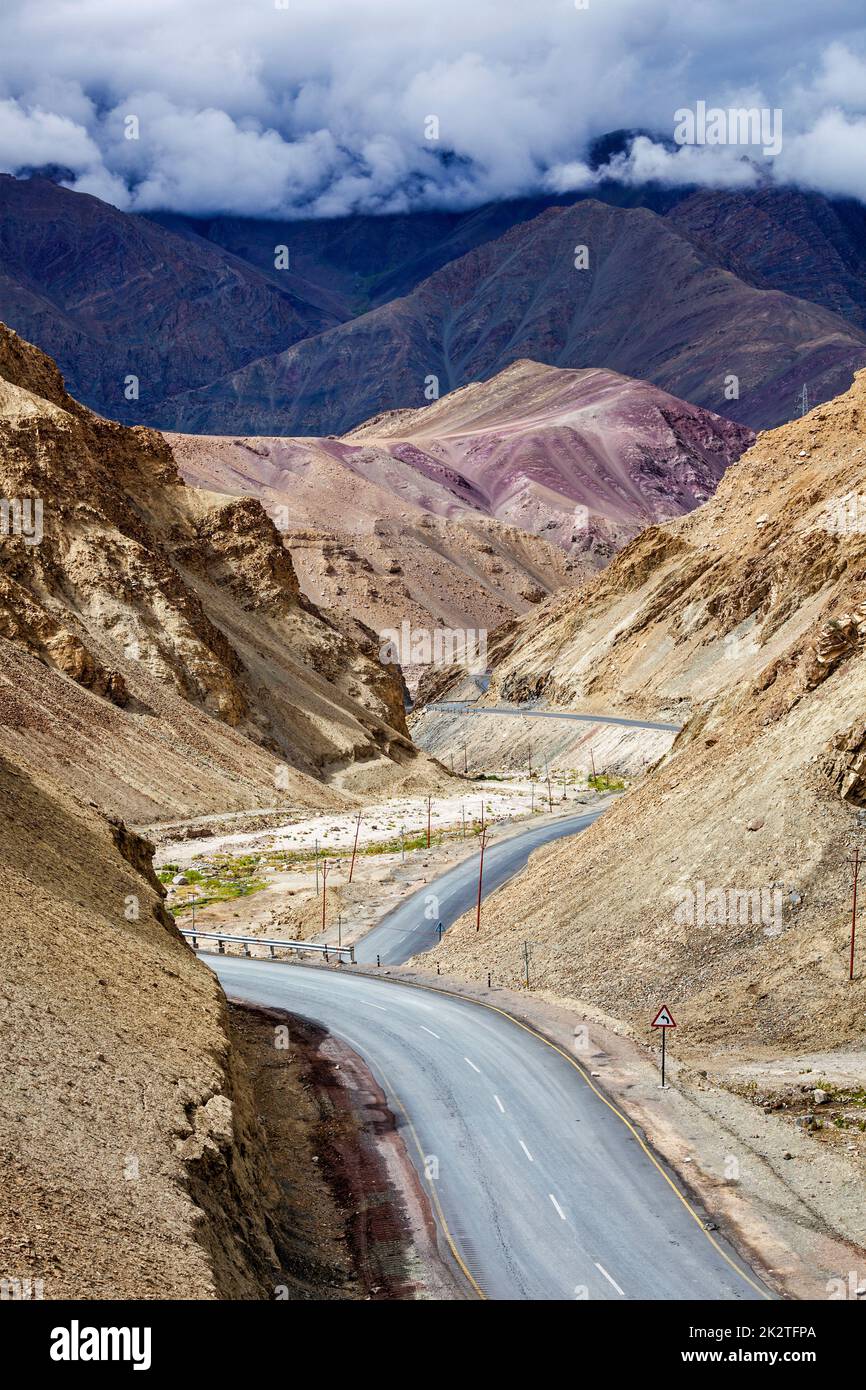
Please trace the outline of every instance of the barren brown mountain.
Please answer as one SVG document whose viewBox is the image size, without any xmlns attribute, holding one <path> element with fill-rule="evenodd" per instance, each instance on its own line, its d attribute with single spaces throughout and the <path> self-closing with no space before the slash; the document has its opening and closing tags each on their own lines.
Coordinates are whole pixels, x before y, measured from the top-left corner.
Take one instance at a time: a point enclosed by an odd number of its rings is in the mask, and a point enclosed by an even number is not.
<svg viewBox="0 0 866 1390">
<path fill-rule="evenodd" d="M 27 765 L 36 764 L 132 822 L 248 807 L 344 804 L 353 787 L 365 791 L 439 776 L 407 738 L 399 671 L 381 666 L 374 634 L 341 615 L 331 618 L 303 597 L 279 534 L 258 502 L 184 487 L 164 438 L 144 428 L 128 429 L 95 416 L 70 398 L 52 361 L 4 328 L 0 333 L 0 490 L 7 501 L 0 555 L 0 712 L 4 749 Z M 34 535 L 20 534 L 28 513 Z"/>
<path fill-rule="evenodd" d="M 199 238 L 181 237 L 147 219 L 130 215 L 90 195 L 71 191 L 43 177 L 19 179 L 0 173 L 0 317 L 62 364 L 71 392 L 98 411 L 129 423 L 151 422 L 164 395 L 202 384 L 268 350 L 276 352 L 299 338 L 337 324 L 345 315 L 333 311 L 327 296 L 297 277 L 281 277 L 273 272 L 273 249 L 270 275 Z M 131 399 L 126 390 L 128 375 L 136 377 L 139 394 Z"/>
<path fill-rule="evenodd" d="M 541 696 L 554 705 L 679 718 L 686 727 L 658 768 L 585 833 L 535 856 L 527 871 L 490 899 L 480 935 L 467 919 L 446 935 L 437 954 L 445 967 L 475 975 L 492 964 L 501 979 L 520 978 L 522 941 L 530 940 L 536 985 L 612 1014 L 643 1037 L 658 1005 L 667 1002 L 678 1022 L 677 1052 L 693 1058 L 717 1052 L 804 1052 L 862 1043 L 866 985 L 866 947 L 861 935 L 853 983 L 848 982 L 852 845 L 866 843 L 866 373 L 860 372 L 849 393 L 766 435 L 728 471 L 713 499 L 687 517 L 645 531 L 584 589 L 550 599 L 529 621 L 515 621 L 494 648 L 490 703 Z"/>
<path fill-rule="evenodd" d="M 51 359 L 0 326 L 0 892 L 3 968 L 0 989 L 0 1266 L 4 1298 L 273 1298 L 278 1285 L 308 1297 L 306 1277 L 325 1285 L 327 1298 L 350 1283 L 337 1210 L 323 1179 L 298 1220 L 261 1128 L 260 1097 L 232 1046 L 225 999 L 215 977 L 180 938 L 152 867 L 153 848 L 119 818 L 152 819 L 245 807 L 341 807 L 390 787 L 435 786 L 446 776 L 414 748 L 406 735 L 401 682 L 377 661 L 370 634 L 343 616 L 334 622 L 303 598 L 282 540 L 258 503 L 185 488 L 162 436 L 105 422 L 73 401 Z M 308 1216 L 317 1201 L 327 1213 L 329 1230 Z"/>
<path fill-rule="evenodd" d="M 568 371 L 521 360 L 486 382 L 468 385 L 423 408 L 379 415 L 341 439 L 288 439 L 168 436 L 180 468 L 188 483 L 258 496 L 283 529 L 304 591 L 315 602 L 344 610 L 380 631 L 408 619 L 412 625 L 488 629 L 540 602 L 550 592 L 590 573 L 646 525 L 688 511 L 713 492 L 726 467 L 753 441 L 752 432 L 645 384 L 607 371 Z"/>
</svg>

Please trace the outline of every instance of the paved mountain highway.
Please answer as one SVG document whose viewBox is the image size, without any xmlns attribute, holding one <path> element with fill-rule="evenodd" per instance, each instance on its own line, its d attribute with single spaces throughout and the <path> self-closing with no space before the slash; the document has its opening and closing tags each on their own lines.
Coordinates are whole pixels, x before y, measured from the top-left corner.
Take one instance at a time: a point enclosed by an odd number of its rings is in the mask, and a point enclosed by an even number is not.
<svg viewBox="0 0 866 1390">
<path fill-rule="evenodd" d="M 576 1061 L 503 1012 L 444 993 L 354 972 L 204 955 L 231 997 L 280 1008 L 316 1021 L 363 1057 L 380 1083 L 435 1210 L 442 1252 L 464 1279 L 467 1295 L 499 1300 L 646 1299 L 750 1300 L 769 1296 L 720 1236 L 710 1233 L 628 1122 L 608 1103 Z"/>
<path fill-rule="evenodd" d="M 401 964 L 417 953 L 430 949 L 438 940 L 437 921 L 447 928 L 477 902 L 479 856 L 477 852 L 465 859 L 405 900 L 356 944 L 356 961 L 375 963 L 378 955 L 382 964 Z M 533 825 L 515 835 L 491 845 L 485 850 L 482 895 L 486 897 L 525 865 L 530 854 L 542 845 L 564 836 L 576 833 L 590 825 L 610 805 L 610 797 L 591 809 L 560 817 L 543 825 Z M 428 908 L 427 899 L 435 895 L 437 902 Z"/>
<path fill-rule="evenodd" d="M 468 1296 L 500 1300 L 647 1299 L 750 1300 L 771 1297 L 722 1238 L 704 1229 L 703 1220 L 627 1119 L 603 1095 L 575 1058 L 502 1010 L 436 990 L 358 973 L 203 954 L 231 997 L 289 1011 L 315 1021 L 363 1057 L 382 1088 L 432 1203 L 441 1249 L 464 1282 Z M 475 902 L 479 859 L 476 853 L 412 895 L 356 945 L 358 960 L 398 964 L 435 943 L 437 919 L 446 927 Z M 601 805 L 529 828 L 485 850 L 484 891 L 488 894 L 518 870 L 537 846 L 586 828 L 606 807 Z M 434 916 L 425 918 L 426 896 L 436 896 Z"/>
<path fill-rule="evenodd" d="M 438 710 L 469 715 L 499 715 L 529 718 L 561 719 L 598 724 L 611 724 L 625 727 L 679 733 L 682 726 L 672 723 L 645 721 L 629 718 L 559 710 L 539 710 L 518 706 L 478 706 L 473 701 L 455 701 L 430 702 L 424 709 Z"/>
</svg>

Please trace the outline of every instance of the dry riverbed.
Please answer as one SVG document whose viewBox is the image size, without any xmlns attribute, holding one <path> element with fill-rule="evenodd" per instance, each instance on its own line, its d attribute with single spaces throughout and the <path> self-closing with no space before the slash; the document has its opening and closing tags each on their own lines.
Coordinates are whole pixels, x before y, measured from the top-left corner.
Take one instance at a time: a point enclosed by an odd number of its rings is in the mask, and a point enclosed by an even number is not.
<svg viewBox="0 0 866 1390">
<path fill-rule="evenodd" d="M 596 800 L 599 793 L 586 787 L 582 779 L 560 777 L 549 786 L 521 778 L 467 781 L 464 796 L 432 797 L 429 808 L 430 848 L 427 844 L 428 806 L 426 797 L 396 798 L 362 810 L 360 820 L 353 814 L 288 817 L 253 829 L 232 827 L 224 818 L 201 827 L 210 833 L 189 836 L 190 824 L 176 827 L 178 838 L 161 843 L 154 864 L 168 891 L 167 904 L 182 927 L 255 936 L 278 936 L 317 943 L 349 944 L 360 937 L 403 898 L 473 850 L 483 822 L 492 841 L 531 820 L 540 821 Z M 352 853 L 357 831 L 358 849 L 352 869 Z"/>
</svg>

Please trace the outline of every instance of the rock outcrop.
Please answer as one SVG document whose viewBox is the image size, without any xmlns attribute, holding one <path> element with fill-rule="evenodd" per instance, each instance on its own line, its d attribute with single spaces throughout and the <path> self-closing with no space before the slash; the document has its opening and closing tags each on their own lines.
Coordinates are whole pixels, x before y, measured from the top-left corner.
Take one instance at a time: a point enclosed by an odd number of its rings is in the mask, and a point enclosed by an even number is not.
<svg viewBox="0 0 866 1390">
<path fill-rule="evenodd" d="M 282 537 L 258 502 L 186 488 L 164 437 L 146 428 L 129 429 L 93 415 L 67 394 L 55 365 L 4 327 L 0 331 L 0 497 L 5 498 L 0 560 L 0 737 L 23 758 L 37 760 L 71 785 L 96 796 L 105 809 L 144 823 L 161 816 L 285 803 L 331 804 L 351 788 L 351 767 L 363 768 L 365 786 L 436 774 L 414 749 L 406 731 L 402 680 L 395 666 L 382 666 L 371 635 L 333 620 L 304 598 Z M 338 775 L 341 789 L 326 787 Z"/>
</svg>

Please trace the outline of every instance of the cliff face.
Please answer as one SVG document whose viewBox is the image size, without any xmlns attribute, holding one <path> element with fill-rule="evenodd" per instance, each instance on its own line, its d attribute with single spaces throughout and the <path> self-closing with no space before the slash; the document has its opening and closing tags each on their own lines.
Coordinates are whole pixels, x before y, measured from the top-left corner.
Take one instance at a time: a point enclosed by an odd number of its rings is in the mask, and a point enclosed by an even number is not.
<svg viewBox="0 0 866 1390">
<path fill-rule="evenodd" d="M 289 553 L 260 504 L 186 488 L 163 436 L 144 428 L 128 429 L 93 415 L 69 397 L 51 360 L 4 328 L 0 332 L 0 495 L 10 503 L 0 550 L 0 722 L 4 745 L 34 757 L 111 810 L 135 819 L 285 802 L 286 794 L 304 804 L 329 804 L 342 795 L 321 785 L 337 774 L 350 790 L 353 764 L 383 783 L 425 771 L 405 732 L 402 684 L 394 668 L 382 667 L 369 635 L 342 627 L 301 596 Z"/>
<path fill-rule="evenodd" d="M 704 1058 L 712 1048 L 789 1051 L 839 1047 L 862 1041 L 866 983 L 862 940 L 853 983 L 848 981 L 852 847 L 864 844 L 866 796 L 866 373 L 860 372 L 851 391 L 791 424 L 766 434 L 728 471 L 713 499 L 688 517 L 646 531 L 580 591 L 549 600 L 533 622 L 516 622 L 492 653 L 491 703 L 537 695 L 566 706 L 681 719 L 686 727 L 660 765 L 585 833 L 534 858 L 526 873 L 493 897 L 480 937 L 468 921 L 447 934 L 438 952 L 444 965 L 475 974 L 490 960 L 505 978 L 519 978 L 522 940 L 531 940 L 537 985 L 590 1002 L 643 1033 L 655 1004 L 667 1002 L 679 1024 L 677 1047 Z"/>
<path fill-rule="evenodd" d="M 247 1074 L 231 1050 L 225 1000 L 218 983 L 177 933 L 152 868 L 152 848 L 122 821 L 254 806 L 339 806 L 351 801 L 355 776 L 370 788 L 437 783 L 438 774 L 405 736 L 400 680 L 378 662 L 368 635 L 333 622 L 301 596 L 289 554 L 259 504 L 185 488 L 162 435 L 103 421 L 70 398 L 52 361 L 4 328 L 0 330 L 0 755 L 0 1029 L 0 1273 L 16 1287 L 47 1298 L 268 1298 L 285 1282 L 286 1216 Z"/>
</svg>

